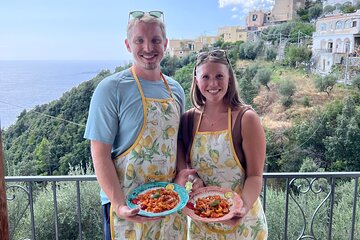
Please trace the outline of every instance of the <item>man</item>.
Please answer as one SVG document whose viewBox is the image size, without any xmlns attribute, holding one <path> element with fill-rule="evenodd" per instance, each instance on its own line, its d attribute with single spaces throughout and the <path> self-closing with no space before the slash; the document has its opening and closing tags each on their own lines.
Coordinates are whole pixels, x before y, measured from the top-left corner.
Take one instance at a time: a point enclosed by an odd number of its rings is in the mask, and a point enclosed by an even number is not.
<svg viewBox="0 0 360 240">
<path fill-rule="evenodd" d="M 176 173 L 176 164 L 177 136 L 180 117 L 184 110 L 184 91 L 177 82 L 161 73 L 160 64 L 165 52 L 168 42 L 165 31 L 162 11 L 145 12 L 139 11 L 130 12 L 125 45 L 133 57 L 133 66 L 129 69 L 114 74 L 101 81 L 95 91 L 91 101 L 86 129 L 84 137 L 91 140 L 91 150 L 96 176 L 102 189 L 101 198 L 103 207 L 105 239 L 141 239 L 146 237 L 150 239 L 186 239 L 186 230 L 185 217 L 175 214 L 162 218 L 148 218 L 137 215 L 140 209 L 129 209 L 126 204 L 125 199 L 129 192 L 138 186 L 150 181 L 173 181 Z"/>
</svg>

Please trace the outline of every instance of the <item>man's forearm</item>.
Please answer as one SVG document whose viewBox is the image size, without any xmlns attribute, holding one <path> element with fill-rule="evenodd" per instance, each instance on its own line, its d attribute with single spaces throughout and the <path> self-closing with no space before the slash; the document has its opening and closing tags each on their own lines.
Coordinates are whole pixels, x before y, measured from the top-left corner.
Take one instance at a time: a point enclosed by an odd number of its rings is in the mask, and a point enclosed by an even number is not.
<svg viewBox="0 0 360 240">
<path fill-rule="evenodd" d="M 94 160 L 94 163 L 95 173 L 100 186 L 104 192 L 111 202 L 112 204 L 117 205 L 124 205 L 125 203 L 124 198 L 124 194 L 120 186 L 120 185 L 114 165 L 111 159 L 103 159 L 102 161 L 98 160 Z"/>
</svg>

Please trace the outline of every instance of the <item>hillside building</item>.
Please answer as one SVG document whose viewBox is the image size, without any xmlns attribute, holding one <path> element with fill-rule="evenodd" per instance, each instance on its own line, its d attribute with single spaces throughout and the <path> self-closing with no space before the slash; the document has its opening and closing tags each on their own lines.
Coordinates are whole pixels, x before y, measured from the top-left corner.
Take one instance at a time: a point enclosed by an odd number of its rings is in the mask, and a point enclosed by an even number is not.
<svg viewBox="0 0 360 240">
<path fill-rule="evenodd" d="M 220 27 L 218 30 L 218 37 L 223 36 L 224 42 L 229 42 L 233 43 L 239 41 L 243 41 L 243 42 L 247 41 L 247 32 L 245 27 L 237 26 L 227 26 L 225 27 Z"/>
<path fill-rule="evenodd" d="M 261 31 L 266 28 L 270 25 L 270 22 L 271 12 L 264 12 L 260 10 L 255 10 L 257 11 L 250 11 L 246 18 L 247 36 L 247 41 L 256 41 L 259 39 Z"/>
<path fill-rule="evenodd" d="M 191 53 L 197 53 L 202 49 L 209 46 L 217 41 L 219 37 L 217 36 L 201 36 L 195 40 L 191 39 L 173 39 L 169 40 L 169 47 L 168 51 L 171 57 L 175 56 L 179 58 L 185 57 Z"/>
<path fill-rule="evenodd" d="M 360 9 L 356 13 L 329 15 L 319 19 L 316 23 L 316 32 L 313 33 L 313 61 L 316 72 L 325 73 L 329 73 L 333 64 L 344 64 L 344 63 L 352 65 L 360 66 Z"/>
<path fill-rule="evenodd" d="M 323 6 L 324 7 L 330 5 L 332 6 L 341 5 L 345 3 L 352 3 L 350 4 L 354 5 L 356 4 L 356 0 L 326 0 L 322 2 Z"/>
<path fill-rule="evenodd" d="M 273 23 L 285 22 L 291 20 L 295 19 L 297 15 L 296 11 L 301 8 L 305 8 L 305 0 L 275 0 L 275 3 L 272 9 L 271 14 L 270 21 Z"/>
</svg>

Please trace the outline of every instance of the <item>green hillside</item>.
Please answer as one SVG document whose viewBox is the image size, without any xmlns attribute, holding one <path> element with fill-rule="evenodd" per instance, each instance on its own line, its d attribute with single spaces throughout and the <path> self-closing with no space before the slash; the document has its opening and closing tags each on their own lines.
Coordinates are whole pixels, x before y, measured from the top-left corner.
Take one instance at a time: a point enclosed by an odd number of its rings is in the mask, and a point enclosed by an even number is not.
<svg viewBox="0 0 360 240">
<path fill-rule="evenodd" d="M 321 169 L 332 171 L 339 170 L 360 170 L 360 158 L 357 154 L 360 150 L 358 142 L 360 138 L 360 104 L 359 90 L 351 86 L 335 85 L 329 95 L 324 92 L 319 92 L 315 86 L 315 76 L 302 70 L 265 61 L 236 60 L 235 70 L 237 75 L 240 94 L 246 102 L 253 105 L 259 114 L 267 133 L 267 171 L 299 171 L 305 159 L 315 165 L 314 171 Z M 86 122 L 90 99 L 95 88 L 102 79 L 111 74 L 110 71 L 103 71 L 94 78 L 63 94 L 61 98 L 44 105 L 38 106 L 31 110 L 22 112 L 18 118 L 17 122 L 4 131 L 4 144 L 7 175 L 54 175 L 67 174 L 70 166 L 80 166 L 84 168 L 91 165 L 89 142 L 83 139 L 83 135 Z M 189 97 L 194 56 L 183 59 L 173 59 L 167 56 L 162 64 L 163 72 L 174 77 L 183 87 L 187 96 L 187 108 L 191 107 Z M 294 88 L 290 97 L 280 93 L 290 86 Z M 268 72 L 270 78 L 266 84 L 261 84 L 264 72 Z"/>
</svg>

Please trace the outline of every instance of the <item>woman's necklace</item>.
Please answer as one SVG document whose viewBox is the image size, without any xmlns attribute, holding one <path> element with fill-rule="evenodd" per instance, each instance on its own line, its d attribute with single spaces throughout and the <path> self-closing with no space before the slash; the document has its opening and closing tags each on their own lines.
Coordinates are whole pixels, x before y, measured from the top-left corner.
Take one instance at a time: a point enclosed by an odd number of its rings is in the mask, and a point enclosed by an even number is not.
<svg viewBox="0 0 360 240">
<path fill-rule="evenodd" d="M 214 117 L 213 118 L 209 116 L 209 115 L 204 112 L 203 115 L 205 121 L 207 126 L 213 127 L 218 123 L 222 121 L 225 116 L 225 115 L 220 113 Z"/>
</svg>

